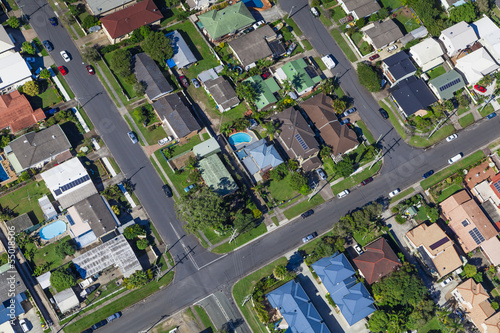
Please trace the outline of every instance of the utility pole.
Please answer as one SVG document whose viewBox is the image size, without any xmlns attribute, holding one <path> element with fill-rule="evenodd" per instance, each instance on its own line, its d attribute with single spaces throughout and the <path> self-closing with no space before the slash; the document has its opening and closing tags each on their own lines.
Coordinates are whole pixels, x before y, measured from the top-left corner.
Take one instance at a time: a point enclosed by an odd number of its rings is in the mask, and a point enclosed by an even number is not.
<svg viewBox="0 0 500 333">
<path fill-rule="evenodd" d="M 232 235 L 230 240 L 229 241 L 230 244 L 236 237 L 236 235 L 237 229 L 234 229 L 234 231 Z"/>
</svg>

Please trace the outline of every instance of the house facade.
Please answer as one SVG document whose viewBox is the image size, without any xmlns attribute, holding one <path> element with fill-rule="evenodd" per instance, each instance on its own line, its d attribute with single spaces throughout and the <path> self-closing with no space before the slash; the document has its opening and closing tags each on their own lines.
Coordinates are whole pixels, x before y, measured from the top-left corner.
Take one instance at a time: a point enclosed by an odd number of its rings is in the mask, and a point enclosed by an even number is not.
<svg viewBox="0 0 500 333">
<path fill-rule="evenodd" d="M 288 80 L 293 88 L 299 96 L 301 96 L 312 91 L 315 86 L 321 81 L 321 76 L 319 75 L 314 67 L 308 65 L 303 58 L 300 58 L 289 62 L 277 69 L 275 75 L 279 82 L 282 83 Z"/>
<path fill-rule="evenodd" d="M 14 134 L 20 131 L 33 126 L 42 121 L 46 118 L 45 114 L 41 108 L 34 110 L 25 95 L 22 95 L 19 91 L 15 90 L 8 94 L 0 95 L 0 129 L 8 129 Z"/>
<path fill-rule="evenodd" d="M 379 239 L 365 246 L 362 254 L 354 258 L 353 261 L 361 274 L 370 285 L 378 281 L 383 277 L 387 275 L 401 267 L 401 263 L 398 257 L 384 237 Z"/>
<path fill-rule="evenodd" d="M 478 40 L 478 38 L 472 26 L 463 21 L 462 21 L 442 31 L 439 37 L 439 39 L 443 44 L 448 55 L 448 56 L 452 57 L 471 46 Z"/>
<path fill-rule="evenodd" d="M 466 85 L 464 80 L 460 73 L 455 70 L 450 70 L 450 71 L 435 78 L 429 81 L 428 85 L 431 90 L 436 96 L 440 101 L 448 100 L 454 97 L 454 93 L 459 90 L 465 87 Z"/>
<path fill-rule="evenodd" d="M 223 77 L 221 76 L 213 80 L 206 81 L 203 86 L 206 91 L 210 95 L 217 105 L 217 109 L 221 112 L 225 112 L 239 105 L 240 101 L 234 89 L 228 81 Z"/>
<path fill-rule="evenodd" d="M 339 0 L 339 3 L 344 11 L 348 14 L 351 14 L 355 20 L 366 17 L 370 16 L 375 13 L 379 11 L 381 8 L 377 1 L 371 0 Z"/>
<path fill-rule="evenodd" d="M 396 42 L 404 36 L 400 29 L 392 19 L 388 19 L 388 20 L 380 22 L 374 22 L 369 24 L 361 29 L 364 35 L 364 39 L 374 47 L 374 48 L 379 50 L 387 46 Z"/>
<path fill-rule="evenodd" d="M 439 41 L 431 37 L 409 48 L 409 54 L 418 66 L 422 68 L 422 72 L 426 72 L 440 65 L 444 62 L 444 57 L 443 59 L 444 52 Z"/>
<path fill-rule="evenodd" d="M 162 122 L 168 133 L 172 134 L 176 138 L 181 140 L 190 138 L 197 134 L 202 129 L 191 110 L 192 106 L 183 93 L 178 93 L 162 97 L 153 103 L 153 107 L 158 117 Z"/>
<path fill-rule="evenodd" d="M 404 118 L 408 118 L 412 115 L 419 116 L 423 116 L 427 114 L 427 109 L 431 104 L 435 103 L 437 99 L 423 79 L 419 79 L 414 76 L 409 76 L 411 77 L 402 80 L 395 86 L 389 90 L 393 100 Z"/>
</svg>

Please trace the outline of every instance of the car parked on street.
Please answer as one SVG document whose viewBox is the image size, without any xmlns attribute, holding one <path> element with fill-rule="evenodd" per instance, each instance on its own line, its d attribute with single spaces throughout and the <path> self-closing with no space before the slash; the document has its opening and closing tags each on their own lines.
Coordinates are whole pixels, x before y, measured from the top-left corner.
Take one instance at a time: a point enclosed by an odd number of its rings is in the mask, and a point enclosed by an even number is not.
<svg viewBox="0 0 500 333">
<path fill-rule="evenodd" d="M 320 16 L 319 11 L 318 12 L 317 8 L 313 7 L 312 6 L 310 10 L 313 15 L 313 16 L 318 17 Z"/>
<path fill-rule="evenodd" d="M 392 198 L 398 194 L 399 192 L 400 194 L 400 189 L 398 189 L 400 188 L 396 189 L 393 191 L 389 193 L 389 197 Z"/>
<path fill-rule="evenodd" d="M 49 40 L 45 40 L 44 42 L 43 40 L 43 44 L 46 49 L 48 52 L 53 51 L 53 47 L 50 41 Z"/>
<path fill-rule="evenodd" d="M 64 76 L 68 74 L 68 73 L 65 67 L 63 66 L 59 66 L 58 69 L 61 74 L 62 75 Z"/>
<path fill-rule="evenodd" d="M 376 55 L 373 55 L 370 57 L 369 58 L 370 61 L 372 61 L 379 58 L 381 56 L 378 54 L 374 54 Z"/>
<path fill-rule="evenodd" d="M 127 133 L 129 137 L 133 144 L 135 144 L 139 141 L 138 140 L 134 132 L 131 131 Z"/>
<path fill-rule="evenodd" d="M 87 65 L 86 68 L 89 74 L 91 75 L 95 75 L 95 72 L 92 66 L 91 65 Z"/>
<path fill-rule="evenodd" d="M 312 210 L 309 210 L 301 214 L 301 217 L 304 219 L 314 214 L 314 210 L 310 209 Z"/>
<path fill-rule="evenodd" d="M 374 178 L 370 177 L 366 179 L 361 182 L 361 186 L 362 184 L 363 186 L 368 184 L 369 183 L 373 181 L 373 179 Z"/>
<path fill-rule="evenodd" d="M 389 115 L 386 110 L 385 111 L 382 107 L 381 109 L 380 107 L 379 112 L 384 119 L 389 119 Z"/>
<path fill-rule="evenodd" d="M 317 232 L 314 232 L 310 234 L 303 238 L 302 237 L 302 242 L 305 243 L 306 243 L 318 236 Z"/>
<path fill-rule="evenodd" d="M 423 174 L 423 178 L 425 179 L 429 177 L 434 174 L 434 171 L 433 170 L 429 170 L 429 171 Z"/>
<path fill-rule="evenodd" d="M 68 52 L 64 50 L 60 52 L 60 54 L 64 60 L 66 62 L 70 62 L 71 59 L 68 53 L 66 53 Z"/>
<path fill-rule="evenodd" d="M 92 326 L 91 328 L 94 330 L 98 330 L 97 329 L 102 327 L 108 323 L 109 322 L 105 319 L 104 319 L 93 325 Z"/>
<path fill-rule="evenodd" d="M 445 141 L 450 142 L 456 139 L 458 136 L 457 134 L 453 134 L 449 136 L 445 139 L 447 140 Z"/>
<path fill-rule="evenodd" d="M 194 79 L 191 79 L 191 81 L 193 85 L 195 88 L 199 88 L 200 86 L 199 82 L 196 78 L 192 78 Z"/>
<path fill-rule="evenodd" d="M 115 313 L 106 318 L 106 319 L 108 323 L 111 322 L 116 319 L 120 318 L 122 316 L 121 312 L 116 312 L 118 313 Z"/>
<path fill-rule="evenodd" d="M 484 93 L 486 92 L 486 88 L 482 86 L 476 84 L 475 86 L 474 84 L 474 89 L 478 91 L 479 92 Z"/>
<path fill-rule="evenodd" d="M 58 25 L 57 18 L 55 17 L 51 17 L 50 16 L 49 21 L 52 26 L 56 26 Z"/>
<path fill-rule="evenodd" d="M 343 191 L 338 194 L 337 197 L 340 199 L 348 195 L 351 192 L 347 189 Z"/>
<path fill-rule="evenodd" d="M 327 177 L 323 169 L 319 168 L 320 169 L 316 169 L 316 173 L 317 173 L 320 179 L 325 180 L 327 179 Z"/>
<path fill-rule="evenodd" d="M 164 192 L 167 197 L 172 197 L 172 191 L 171 191 L 169 186 L 165 184 L 165 185 L 162 186 L 162 188 Z"/>
<path fill-rule="evenodd" d="M 494 112 L 486 116 L 487 119 L 491 119 L 495 117 L 496 117 L 496 113 Z"/>
</svg>

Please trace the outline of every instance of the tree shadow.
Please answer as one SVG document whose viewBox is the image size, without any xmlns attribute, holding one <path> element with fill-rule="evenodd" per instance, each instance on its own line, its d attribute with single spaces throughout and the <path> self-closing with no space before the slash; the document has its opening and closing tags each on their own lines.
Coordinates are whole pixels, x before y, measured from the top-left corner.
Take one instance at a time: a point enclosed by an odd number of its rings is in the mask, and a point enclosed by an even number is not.
<svg viewBox="0 0 500 333">
<path fill-rule="evenodd" d="M 67 137 L 72 147 L 75 149 L 81 144 L 83 143 L 84 139 L 83 135 L 80 132 L 77 126 L 74 122 L 70 121 L 68 121 L 60 125 L 63 131 Z"/>
</svg>

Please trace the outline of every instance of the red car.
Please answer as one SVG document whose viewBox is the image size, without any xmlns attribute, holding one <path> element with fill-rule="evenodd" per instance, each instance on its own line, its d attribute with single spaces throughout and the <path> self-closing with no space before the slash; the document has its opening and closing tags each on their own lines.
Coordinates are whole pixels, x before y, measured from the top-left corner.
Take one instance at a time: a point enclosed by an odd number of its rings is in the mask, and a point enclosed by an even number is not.
<svg viewBox="0 0 500 333">
<path fill-rule="evenodd" d="M 361 186 L 362 184 L 363 186 L 373 181 L 373 179 L 374 178 L 370 177 L 366 179 L 361 182 Z"/>
<path fill-rule="evenodd" d="M 180 76 L 179 79 L 180 82 L 184 88 L 188 88 L 189 84 L 189 83 L 186 77 L 184 76 Z"/>
<path fill-rule="evenodd" d="M 86 68 L 88 72 L 90 75 L 94 75 L 95 73 L 95 72 L 91 65 L 87 65 Z"/>
<path fill-rule="evenodd" d="M 58 69 L 60 73 L 64 76 L 68 74 L 68 73 L 65 67 L 63 66 L 59 66 Z"/>
<path fill-rule="evenodd" d="M 487 92 L 486 91 L 486 88 L 482 86 L 476 84 L 474 87 L 474 89 L 475 89 L 480 92 L 483 93 Z"/>
<path fill-rule="evenodd" d="M 370 57 L 369 58 L 370 61 L 372 61 L 379 58 L 381 56 L 378 54 L 376 54 Z"/>
<path fill-rule="evenodd" d="M 266 78 L 270 77 L 270 73 L 269 72 L 265 72 L 261 75 L 262 79 L 268 79 Z"/>
</svg>

